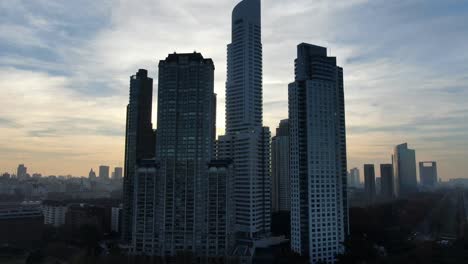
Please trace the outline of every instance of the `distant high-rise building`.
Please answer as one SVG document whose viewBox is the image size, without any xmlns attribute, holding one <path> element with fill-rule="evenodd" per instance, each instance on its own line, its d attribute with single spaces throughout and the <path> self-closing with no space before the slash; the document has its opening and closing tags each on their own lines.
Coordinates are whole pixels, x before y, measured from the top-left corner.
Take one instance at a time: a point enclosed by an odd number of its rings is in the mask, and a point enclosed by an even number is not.
<svg viewBox="0 0 468 264">
<path fill-rule="evenodd" d="M 272 184 L 272 209 L 274 212 L 283 211 L 290 211 L 291 198 L 290 189 L 289 160 L 289 124 L 287 119 L 281 121 L 276 131 L 276 136 L 272 138 L 271 148 Z"/>
<path fill-rule="evenodd" d="M 397 145 L 394 149 L 394 153 L 392 157 L 394 177 L 394 186 L 395 196 L 398 197 L 405 196 L 409 194 L 417 191 L 416 161 L 415 150 L 409 149 L 407 143 L 403 143 L 405 144 Z"/>
<path fill-rule="evenodd" d="M 423 188 L 429 189 L 434 188 L 437 184 L 438 180 L 437 167 L 437 163 L 433 161 L 426 161 L 424 162 L 420 162 L 419 165 L 420 178 L 420 182 Z"/>
<path fill-rule="evenodd" d="M 360 172 L 358 168 L 355 168 L 351 169 L 349 174 L 348 181 L 348 187 L 352 187 L 356 188 L 360 187 Z"/>
<path fill-rule="evenodd" d="M 91 180 L 95 180 L 96 178 L 96 173 L 92 170 L 94 169 L 90 169 L 90 171 L 88 175 L 88 178 Z"/>
<path fill-rule="evenodd" d="M 171 54 L 159 63 L 158 99 L 157 142 L 156 158 L 160 164 L 158 189 L 157 193 L 161 194 L 157 203 L 163 206 L 162 212 L 155 215 L 159 245 L 156 254 L 173 256 L 179 251 L 189 251 L 199 255 L 205 252 L 207 228 L 207 207 L 206 203 L 208 191 L 207 163 L 212 159 L 214 138 L 213 120 L 214 114 L 214 65 L 212 60 L 203 58 L 202 54 L 196 52 L 185 54 Z"/>
<path fill-rule="evenodd" d="M 26 179 L 27 177 L 27 168 L 24 164 L 20 164 L 17 169 L 17 179 L 22 180 Z"/>
<path fill-rule="evenodd" d="M 132 232 L 133 198 L 133 192 L 134 188 L 133 183 L 137 162 L 142 159 L 154 158 L 155 154 L 155 137 L 152 126 L 152 109 L 153 87 L 153 79 L 149 78 L 147 70 L 140 69 L 136 74 L 130 77 L 130 94 L 129 103 L 127 107 L 126 134 L 125 149 L 125 166 L 123 186 L 123 199 L 122 222 L 122 238 L 125 242 L 129 242 L 132 237 L 131 232 Z"/>
<path fill-rule="evenodd" d="M 234 9 L 232 13 L 232 40 L 227 49 L 226 115 L 226 135 L 219 137 L 218 144 L 218 154 L 221 159 L 229 159 L 233 161 L 235 193 L 234 197 L 236 212 L 236 226 L 238 241 L 246 247 L 239 248 L 239 251 L 254 252 L 253 248 L 257 242 L 269 235 L 271 230 L 271 199 L 270 158 L 270 141 L 271 135 L 268 127 L 263 127 L 262 84 L 262 53 L 261 30 L 261 0 L 242 0 Z"/>
<path fill-rule="evenodd" d="M 290 162 L 291 188 L 291 246 L 293 251 L 305 256 L 309 256 L 311 263 L 323 262 L 334 263 L 338 254 L 342 253 L 344 249 L 342 244 L 348 232 L 347 175 L 346 140 L 344 98 L 343 69 L 337 66 L 335 57 L 328 57 L 326 48 L 303 43 L 298 46 L 295 64 L 295 82 L 289 85 Z"/>
<path fill-rule="evenodd" d="M 115 167 L 114 170 L 113 175 L 113 179 L 116 180 L 121 180 L 123 175 L 123 168 L 119 167 Z"/>
<path fill-rule="evenodd" d="M 99 166 L 99 179 L 104 180 L 110 179 L 109 178 L 109 168 L 110 170 L 109 166 L 106 166 L 103 165 Z"/>
<path fill-rule="evenodd" d="M 394 198 L 394 184 L 393 165 L 391 164 L 381 164 L 380 166 L 381 180 L 381 195 L 384 200 L 390 200 Z"/>
<path fill-rule="evenodd" d="M 364 167 L 364 182 L 366 198 L 366 199 L 369 205 L 375 202 L 376 190 L 375 173 L 375 169 L 373 164 L 365 164 Z"/>
</svg>

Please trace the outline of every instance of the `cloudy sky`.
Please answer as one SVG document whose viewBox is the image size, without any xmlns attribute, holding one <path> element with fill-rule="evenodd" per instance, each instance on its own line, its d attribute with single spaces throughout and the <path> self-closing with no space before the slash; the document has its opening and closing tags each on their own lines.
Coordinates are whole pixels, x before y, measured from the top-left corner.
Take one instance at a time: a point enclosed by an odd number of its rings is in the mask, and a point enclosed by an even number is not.
<svg viewBox="0 0 468 264">
<path fill-rule="evenodd" d="M 122 167 L 124 154 L 125 107 L 128 101 L 129 76 L 141 68 L 149 69 L 151 77 L 156 77 L 158 61 L 165 58 L 168 53 L 197 51 L 214 60 L 216 68 L 216 91 L 218 95 L 218 134 L 224 133 L 224 84 L 226 77 L 226 44 L 230 42 L 230 14 L 237 0 L 99 0 L 64 1 L 60 0 L 1 0 L 0 6 L 0 171 L 14 172 L 18 163 L 25 163 L 31 173 L 87 175 L 90 168 L 103 164 Z M 417 160 L 438 160 L 439 174 L 445 179 L 468 176 L 468 2 L 453 0 L 342 0 L 263 0 L 264 90 L 264 119 L 267 126 L 276 127 L 280 119 L 287 118 L 287 84 L 292 81 L 296 44 L 303 42 L 326 46 L 345 71 L 349 167 L 362 167 L 363 163 L 388 163 L 393 145 L 407 141 L 417 152 Z"/>
</svg>

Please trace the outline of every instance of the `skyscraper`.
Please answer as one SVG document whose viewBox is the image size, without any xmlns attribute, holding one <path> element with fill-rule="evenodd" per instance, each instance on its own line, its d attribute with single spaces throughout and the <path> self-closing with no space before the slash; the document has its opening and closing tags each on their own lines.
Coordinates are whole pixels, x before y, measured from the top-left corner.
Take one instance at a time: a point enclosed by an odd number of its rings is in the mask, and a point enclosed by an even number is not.
<svg viewBox="0 0 468 264">
<path fill-rule="evenodd" d="M 360 185 L 360 172 L 358 168 L 354 168 L 350 170 L 348 182 L 348 187 L 353 187 L 358 188 Z"/>
<path fill-rule="evenodd" d="M 424 162 L 420 162 L 419 165 L 420 178 L 420 182 L 423 188 L 430 189 L 434 188 L 437 184 L 438 180 L 437 167 L 437 163 L 433 161 L 426 161 Z"/>
<path fill-rule="evenodd" d="M 295 62 L 295 82 L 289 85 L 289 102 L 291 194 L 292 199 L 291 208 L 291 249 L 303 256 L 309 256 L 311 263 L 323 261 L 331 263 L 335 261 L 336 255 L 344 251 L 342 244 L 348 231 L 347 178 L 346 143 L 343 74 L 342 68 L 337 66 L 335 57 L 328 57 L 326 48 L 303 43 L 297 47 L 297 58 Z"/>
<path fill-rule="evenodd" d="M 393 168 L 392 164 L 381 164 L 380 166 L 381 180 L 381 195 L 384 200 L 389 200 L 393 199 L 394 195 L 394 183 Z"/>
<path fill-rule="evenodd" d="M 283 211 L 290 211 L 291 196 L 290 195 L 290 186 L 289 163 L 289 123 L 287 119 L 281 121 L 278 128 L 276 130 L 276 136 L 272 138 L 271 150 L 272 162 L 271 164 L 272 168 L 272 209 L 274 212 Z"/>
<path fill-rule="evenodd" d="M 140 69 L 136 74 L 130 77 L 130 94 L 129 103 L 127 107 L 126 134 L 125 151 L 125 165 L 123 189 L 123 204 L 122 227 L 122 237 L 124 241 L 129 242 L 131 238 L 132 227 L 133 203 L 133 196 L 134 187 L 133 183 L 137 161 L 144 159 L 153 158 L 155 154 L 155 136 L 153 132 L 151 119 L 152 115 L 153 80 L 149 78 L 147 70 Z"/>
<path fill-rule="evenodd" d="M 368 204 L 371 204 L 375 202 L 376 190 L 376 189 L 375 168 L 373 164 L 365 164 L 364 167 L 364 177 L 365 183 L 364 181 L 365 188 L 366 200 Z"/>
<path fill-rule="evenodd" d="M 415 150 L 409 149 L 407 143 L 402 144 L 398 145 L 394 148 L 394 153 L 392 157 L 393 164 L 394 178 L 395 183 L 394 185 L 395 197 L 401 197 L 417 191 L 416 161 Z"/>
<path fill-rule="evenodd" d="M 262 127 L 262 53 L 261 30 L 261 7 L 260 0 L 242 0 L 234 9 L 232 15 L 232 41 L 228 46 L 227 65 L 226 100 L 226 135 L 218 138 L 218 154 L 221 159 L 229 159 L 233 161 L 235 193 L 234 197 L 236 212 L 236 226 L 238 241 L 248 247 L 255 247 L 255 242 L 270 234 L 271 205 L 270 156 L 270 132 L 268 127 Z"/>
<path fill-rule="evenodd" d="M 109 166 L 106 166 L 103 165 L 99 166 L 99 179 L 102 180 L 108 180 L 109 178 L 109 168 L 110 170 Z"/>
<path fill-rule="evenodd" d="M 24 164 L 20 164 L 17 169 L 17 179 L 22 180 L 26 178 L 27 176 L 27 168 Z"/>
<path fill-rule="evenodd" d="M 157 140 L 156 156 L 160 166 L 158 189 L 157 193 L 161 194 L 157 203 L 162 206 L 162 211 L 155 216 L 157 228 L 156 232 L 159 243 L 157 254 L 173 256 L 179 251 L 190 251 L 203 256 L 206 243 L 207 225 L 207 191 L 208 185 L 207 164 L 213 156 L 214 110 L 214 65 L 212 59 L 206 59 L 199 53 L 178 54 L 174 53 L 169 55 L 166 59 L 159 62 Z"/>
</svg>

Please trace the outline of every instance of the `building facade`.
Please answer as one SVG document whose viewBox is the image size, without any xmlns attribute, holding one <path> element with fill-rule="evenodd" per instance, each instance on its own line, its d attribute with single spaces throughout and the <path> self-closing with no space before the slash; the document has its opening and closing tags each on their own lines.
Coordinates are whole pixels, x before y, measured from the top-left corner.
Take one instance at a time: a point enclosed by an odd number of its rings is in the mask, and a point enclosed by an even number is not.
<svg viewBox="0 0 468 264">
<path fill-rule="evenodd" d="M 158 115 L 157 126 L 157 146 L 156 157 L 160 165 L 158 189 L 158 193 L 164 194 L 157 203 L 163 206 L 162 212 L 155 215 L 157 227 L 158 240 L 161 246 L 159 255 L 173 256 L 182 251 L 189 251 L 199 255 L 204 254 L 204 248 L 206 244 L 207 198 L 207 163 L 212 159 L 214 146 L 214 102 L 214 65 L 212 59 L 206 59 L 199 53 L 178 54 L 173 53 L 159 63 Z"/>
<path fill-rule="evenodd" d="M 134 180 L 133 217 L 132 221 L 133 225 L 132 236 L 132 250 L 134 254 L 152 256 L 157 255 L 161 255 L 161 251 L 163 247 L 159 239 L 158 228 L 156 219 L 162 211 L 162 205 L 160 204 L 162 193 L 158 193 L 158 174 L 159 164 L 153 159 L 144 159 L 139 161 L 136 170 Z"/>
<path fill-rule="evenodd" d="M 235 222 L 233 194 L 234 189 L 233 182 L 233 168 L 231 160 L 213 160 L 208 164 L 208 168 L 207 221 L 207 240 L 205 248 L 206 251 L 205 256 L 215 256 L 222 257 L 229 256 L 233 251 L 235 244 Z"/>
<path fill-rule="evenodd" d="M 331 263 L 335 262 L 336 255 L 342 253 L 344 249 L 342 244 L 348 231 L 347 176 L 346 153 L 346 143 L 343 74 L 342 68 L 337 66 L 335 57 L 328 57 L 326 48 L 303 43 L 298 46 L 298 53 L 295 62 L 295 82 L 289 85 L 290 159 L 291 189 L 292 202 L 291 207 L 291 246 L 293 251 L 303 256 L 309 256 L 311 264 L 321 261 Z"/>
<path fill-rule="evenodd" d="M 407 148 L 409 144 L 406 143 L 395 146 L 392 158 L 393 163 L 394 181 L 394 187 L 395 197 L 403 197 L 409 194 L 413 193 L 417 191 L 416 161 L 415 150 Z"/>
<path fill-rule="evenodd" d="M 112 207 L 111 210 L 111 232 L 118 233 L 120 233 L 121 229 L 121 222 L 122 212 L 122 208 L 118 207 Z"/>
<path fill-rule="evenodd" d="M 290 211 L 291 198 L 290 187 L 289 162 L 289 123 L 287 119 L 281 121 L 276 131 L 276 136 L 272 138 L 271 149 L 272 186 L 272 212 L 286 211 Z"/>
<path fill-rule="evenodd" d="M 53 201 L 47 200 L 42 203 L 42 209 L 44 217 L 44 224 L 49 225 L 56 227 L 64 226 L 65 222 L 65 218 L 66 214 L 68 208 L 66 203 L 58 201 Z"/>
<path fill-rule="evenodd" d="M 133 183 L 137 162 L 142 159 L 154 158 L 155 154 L 155 137 L 152 126 L 152 108 L 153 86 L 153 79 L 149 78 L 147 70 L 140 69 L 136 74 L 130 77 L 130 90 L 129 103 L 127 107 L 126 134 L 125 149 L 125 157 L 123 193 L 122 239 L 126 242 L 130 242 L 132 235 L 133 225 L 132 221 L 133 217 L 133 196 L 134 187 Z"/>
</svg>

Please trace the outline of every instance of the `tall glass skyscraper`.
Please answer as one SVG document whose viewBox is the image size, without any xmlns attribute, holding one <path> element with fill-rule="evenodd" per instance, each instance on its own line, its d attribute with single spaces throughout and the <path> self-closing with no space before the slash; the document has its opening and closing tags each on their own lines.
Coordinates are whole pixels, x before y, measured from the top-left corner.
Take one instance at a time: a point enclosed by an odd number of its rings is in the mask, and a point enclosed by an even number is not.
<svg viewBox="0 0 468 264">
<path fill-rule="evenodd" d="M 130 96 L 129 103 L 127 107 L 126 135 L 125 144 L 125 160 L 123 192 L 123 207 L 122 230 L 122 237 L 124 241 L 129 242 L 132 236 L 133 199 L 134 181 L 137 162 L 142 159 L 153 158 L 155 154 L 155 138 L 151 122 L 152 114 L 153 79 L 149 78 L 147 70 L 140 69 L 136 74 L 130 77 Z"/>
<path fill-rule="evenodd" d="M 298 46 L 295 64 L 295 82 L 289 85 L 290 162 L 291 188 L 291 244 L 292 250 L 304 256 L 309 256 L 312 264 L 322 261 L 329 263 L 335 262 L 336 255 L 343 252 L 343 242 L 348 231 L 347 176 L 346 143 L 343 74 L 342 68 L 337 66 L 335 57 L 328 57 L 326 48 L 303 43 Z"/>
<path fill-rule="evenodd" d="M 227 49 L 226 117 L 226 135 L 219 138 L 218 143 L 218 156 L 223 159 L 229 159 L 233 161 L 234 179 L 234 199 L 236 211 L 236 227 L 238 242 L 248 247 L 255 246 L 255 242 L 269 234 L 270 230 L 271 199 L 270 170 L 270 132 L 268 128 L 262 126 L 262 53 L 261 30 L 261 5 L 260 0 L 242 0 L 234 9 L 232 15 L 232 40 Z"/>
<path fill-rule="evenodd" d="M 212 59 L 206 59 L 199 53 L 177 54 L 173 53 L 159 63 L 158 117 L 157 126 L 157 142 L 156 158 L 160 165 L 158 176 L 159 180 L 156 187 L 159 195 L 155 206 L 159 208 L 155 214 L 155 218 L 157 229 L 155 230 L 158 243 L 156 254 L 174 256 L 177 252 L 188 251 L 198 254 L 204 254 L 205 250 L 207 230 L 207 209 L 208 163 L 212 158 L 213 154 L 215 105 L 214 101 L 214 65 Z"/>
</svg>

